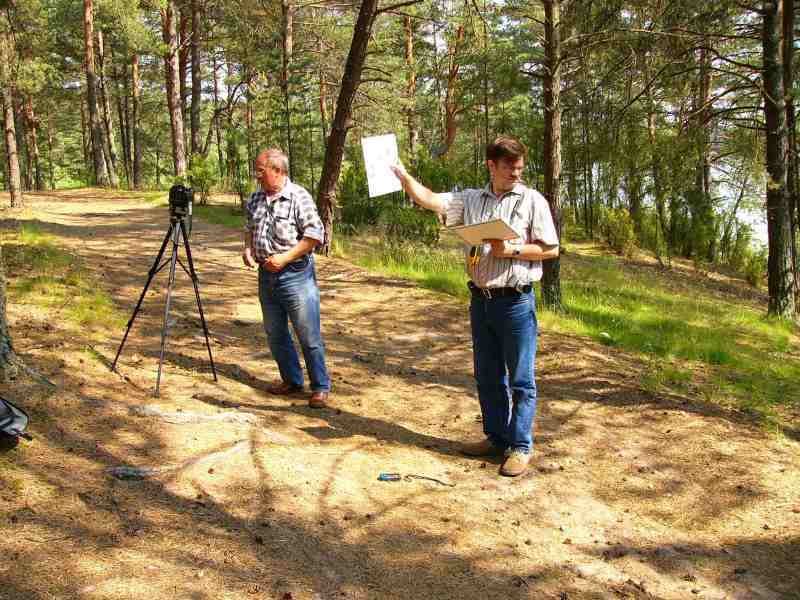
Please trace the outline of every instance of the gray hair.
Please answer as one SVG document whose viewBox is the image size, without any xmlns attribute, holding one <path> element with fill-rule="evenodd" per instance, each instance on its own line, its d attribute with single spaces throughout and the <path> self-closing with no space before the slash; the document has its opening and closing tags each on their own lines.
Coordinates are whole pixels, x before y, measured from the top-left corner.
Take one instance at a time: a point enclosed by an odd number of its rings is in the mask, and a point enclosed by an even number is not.
<svg viewBox="0 0 800 600">
<path fill-rule="evenodd" d="M 282 150 L 273 147 L 263 151 L 259 154 L 258 159 L 264 158 L 267 165 L 280 169 L 284 174 L 288 174 L 289 170 L 289 165 L 288 158 Z"/>
</svg>

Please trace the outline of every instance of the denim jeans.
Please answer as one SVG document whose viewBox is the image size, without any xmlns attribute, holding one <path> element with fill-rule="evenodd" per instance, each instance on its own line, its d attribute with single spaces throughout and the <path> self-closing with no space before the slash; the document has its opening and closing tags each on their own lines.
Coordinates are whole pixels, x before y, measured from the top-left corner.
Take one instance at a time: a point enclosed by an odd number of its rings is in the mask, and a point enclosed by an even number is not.
<svg viewBox="0 0 800 600">
<path fill-rule="evenodd" d="M 530 292 L 516 296 L 488 299 L 473 295 L 470 310 L 473 345 L 474 371 L 483 420 L 484 432 L 494 445 L 507 450 L 517 450 L 527 453 L 531 453 L 533 441 L 532 431 L 536 408 L 536 389 L 534 377 L 534 367 L 537 342 L 537 322 L 535 310 L 535 296 Z"/>
<path fill-rule="evenodd" d="M 330 381 L 325 362 L 325 350 L 321 335 L 320 316 L 320 300 L 313 260 L 307 260 L 305 268 L 296 271 L 294 263 L 276 274 L 259 267 L 259 296 L 263 317 L 264 327 L 271 352 L 278 365 L 282 381 L 299 386 L 303 386 L 303 373 L 299 362 L 299 358 L 288 327 L 290 320 L 301 346 L 311 386 L 312 391 L 330 391 Z"/>
</svg>

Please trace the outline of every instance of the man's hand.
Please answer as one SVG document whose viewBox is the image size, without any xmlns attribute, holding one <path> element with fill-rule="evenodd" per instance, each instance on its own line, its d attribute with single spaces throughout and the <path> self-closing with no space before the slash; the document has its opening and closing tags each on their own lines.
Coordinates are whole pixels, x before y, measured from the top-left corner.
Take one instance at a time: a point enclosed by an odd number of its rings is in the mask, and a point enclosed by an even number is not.
<svg viewBox="0 0 800 600">
<path fill-rule="evenodd" d="M 504 240 L 495 239 L 483 240 L 491 244 L 490 255 L 496 258 L 505 258 L 511 256 L 513 252 L 513 245 Z"/>
<path fill-rule="evenodd" d="M 249 246 L 244 249 L 242 254 L 242 258 L 245 266 L 251 269 L 255 268 L 257 265 L 255 260 L 252 255 L 252 251 Z"/>
<path fill-rule="evenodd" d="M 284 252 L 277 254 L 273 254 L 262 263 L 262 266 L 271 272 L 278 272 L 282 270 L 289 262 Z"/>
<path fill-rule="evenodd" d="M 390 166 L 390 168 L 400 181 L 404 183 L 406 178 L 408 174 L 403 164 L 399 161 L 395 164 Z"/>
</svg>

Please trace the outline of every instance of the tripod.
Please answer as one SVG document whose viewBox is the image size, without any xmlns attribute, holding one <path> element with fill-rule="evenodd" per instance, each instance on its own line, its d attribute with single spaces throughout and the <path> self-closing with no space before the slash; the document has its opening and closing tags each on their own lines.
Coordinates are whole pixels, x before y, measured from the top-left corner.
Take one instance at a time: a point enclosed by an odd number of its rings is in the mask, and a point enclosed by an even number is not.
<svg viewBox="0 0 800 600">
<path fill-rule="evenodd" d="M 194 267 L 183 215 L 170 214 L 170 225 L 152 267 L 149 272 L 147 280 L 131 317 L 128 322 L 126 331 L 111 367 L 111 371 L 116 371 L 116 365 L 134 321 L 138 313 L 149 286 L 155 275 L 169 263 L 170 267 L 164 315 L 161 333 L 161 342 L 159 363 L 154 395 L 159 398 L 160 379 L 161 375 L 169 325 L 168 321 L 171 299 L 171 295 L 175 279 L 176 264 L 179 264 L 191 279 L 193 284 L 197 304 L 203 329 L 214 381 L 217 382 L 217 375 L 211 351 L 208 331 L 201 303 L 198 284 L 198 278 Z M 188 271 L 178 256 L 182 239 L 189 265 Z M 172 240 L 172 253 L 170 258 L 159 265 L 167 245 Z"/>
</svg>

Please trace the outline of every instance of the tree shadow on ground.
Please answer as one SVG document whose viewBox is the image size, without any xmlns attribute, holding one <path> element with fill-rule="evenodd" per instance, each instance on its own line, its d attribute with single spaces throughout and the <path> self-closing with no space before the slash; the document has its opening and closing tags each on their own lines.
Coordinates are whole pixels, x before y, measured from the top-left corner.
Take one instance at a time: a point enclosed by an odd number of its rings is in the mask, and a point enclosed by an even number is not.
<svg viewBox="0 0 800 600">
<path fill-rule="evenodd" d="M 311 411 L 308 407 L 225 400 L 224 384 L 219 397 L 201 392 L 194 399 L 216 408 L 238 407 L 263 416 L 257 427 L 218 429 L 219 438 L 192 456 L 201 461 L 233 443 L 246 442 L 249 462 L 201 463 L 142 481 L 116 481 L 102 471 L 116 465 L 185 464 L 192 431 L 129 415 L 125 407 L 146 401 L 147 392 L 115 377 L 86 387 L 80 372 L 61 364 L 58 347 L 34 361 L 43 373 L 56 374 L 64 392 L 35 401 L 36 446 L 14 455 L 14 467 L 0 472 L 0 482 L 28 481 L 37 494 L 18 500 L 0 486 L 0 498 L 6 501 L 0 525 L 0 548 L 16 568 L 5 572 L 3 595 L 12 598 L 80 597 L 94 594 L 115 597 L 221 597 L 281 596 L 302 587 L 332 598 L 344 590 L 350 597 L 412 598 L 603 598 L 614 592 L 608 582 L 576 578 L 570 566 L 574 560 L 606 560 L 596 546 L 564 548 L 563 557 L 551 539 L 559 527 L 550 514 L 555 506 L 571 506 L 586 478 L 599 506 L 617 512 L 636 504 L 645 516 L 667 522 L 662 505 L 644 506 L 658 497 L 693 510 L 697 519 L 720 520 L 766 496 L 761 463 L 738 461 L 714 447 L 704 450 L 709 458 L 678 477 L 673 471 L 685 468 L 678 453 L 694 451 L 692 429 L 666 434 L 660 418 L 679 413 L 735 426 L 737 435 L 758 441 L 760 432 L 745 428 L 730 414 L 677 397 L 650 396 L 639 390 L 636 359 L 593 345 L 584 339 L 547 335 L 545 340 L 559 352 L 544 351 L 539 383 L 543 394 L 538 433 L 543 459 L 561 461 L 566 470 L 531 476 L 506 487 L 478 475 L 458 494 L 470 509 L 483 487 L 493 486 L 503 498 L 521 489 L 523 496 L 500 508 L 488 503 L 477 514 L 481 524 L 498 517 L 506 537 L 513 537 L 513 518 L 544 529 L 529 548 L 549 551 L 528 560 L 526 571 L 512 572 L 508 566 L 519 552 L 500 543 L 475 549 L 458 546 L 462 515 L 447 502 L 447 491 L 405 486 L 388 499 L 365 487 L 359 513 L 332 494 L 336 480 L 357 477 L 338 458 L 312 483 L 301 474 L 304 444 L 283 447 L 264 438 L 270 415 L 314 416 L 329 425 L 302 429 L 319 447 L 345 440 L 354 443 L 340 454 L 371 452 L 357 436 L 435 451 L 448 466 L 456 463 L 447 439 L 352 410 Z M 387 353 L 384 322 L 391 324 L 386 307 L 344 306 L 336 316 L 329 313 L 328 331 L 338 336 L 334 360 L 355 362 L 353 385 L 339 391 L 350 402 L 382 376 L 405 386 L 443 384 L 460 398 L 472 390 L 468 365 L 462 365 L 466 313 L 462 307 L 427 299 L 408 312 Z M 796 589 L 797 573 L 786 572 L 798 540 L 791 536 L 770 549 L 787 557 L 769 569 L 770 547 L 741 534 L 734 556 L 752 567 L 751 584 L 769 589 Z M 167 365 L 206 376 L 202 345 L 167 352 Z M 220 372 L 234 383 L 263 392 L 264 383 L 254 370 L 223 359 Z M 723 506 L 699 492 L 742 480 L 752 482 L 739 501 Z M 149 360 L 157 358 L 156 327 L 150 321 L 135 349 Z M 619 489 L 606 471 L 592 471 L 600 461 L 623 463 L 630 484 Z M 673 577 L 681 574 L 640 545 L 642 561 Z M 726 577 L 732 565 L 728 554 L 708 552 L 702 555 Z M 37 330 L 30 338 L 32 346 L 61 339 L 59 330 Z M 233 342 L 249 351 L 263 350 L 263 339 L 244 337 Z M 432 410 L 421 393 L 404 409 L 408 412 Z M 317 509 L 303 512 L 291 503 L 308 497 Z M 392 516 L 413 505 L 415 520 L 396 520 Z M 432 347 L 443 353 L 457 349 L 451 361 L 436 360 Z M 232 291 L 220 295 L 220 307 L 237 296 Z M 575 366 L 588 349 L 593 363 Z M 90 344 L 81 331 L 70 344 Z M 213 326 L 224 329 L 224 316 L 214 315 Z M 660 474 L 652 488 L 645 484 L 652 473 Z M 566 460 L 590 463 L 580 471 Z M 441 408 L 445 414 L 455 406 L 454 400 Z M 342 290 L 359 282 L 339 282 Z M 626 440 L 637 444 L 630 456 Z M 223 263 L 214 271 L 222 280 Z M 191 295 L 181 310 L 192 307 Z M 580 514 L 588 522 L 597 515 Z"/>
</svg>

